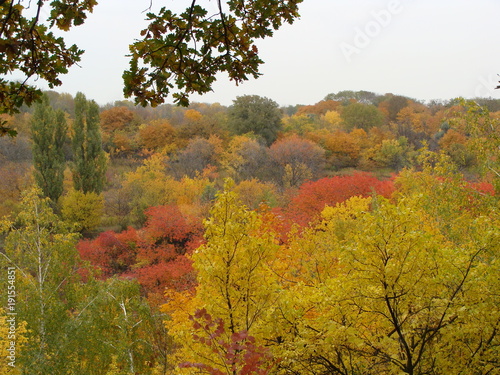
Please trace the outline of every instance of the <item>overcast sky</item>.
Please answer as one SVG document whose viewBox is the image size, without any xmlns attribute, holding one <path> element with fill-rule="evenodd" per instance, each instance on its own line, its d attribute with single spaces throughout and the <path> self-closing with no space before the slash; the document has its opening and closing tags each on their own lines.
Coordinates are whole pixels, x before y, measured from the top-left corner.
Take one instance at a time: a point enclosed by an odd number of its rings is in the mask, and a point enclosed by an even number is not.
<svg viewBox="0 0 500 375">
<path fill-rule="evenodd" d="M 327 94 L 345 90 L 366 90 L 382 94 L 391 92 L 423 100 L 478 96 L 500 98 L 500 90 L 494 90 L 500 71 L 500 0 L 304 0 L 300 7 L 301 18 L 292 25 L 286 25 L 271 38 L 258 42 L 260 54 L 265 63 L 261 70 L 263 76 L 256 80 L 250 80 L 237 87 L 222 76 L 214 86 L 214 92 L 201 96 L 192 96 L 193 101 L 230 105 L 237 96 L 252 94 L 269 97 L 282 105 L 313 104 L 323 99 Z M 123 99 L 121 74 L 128 65 L 127 59 L 128 45 L 146 25 L 144 12 L 151 0 L 102 0 L 85 24 L 65 34 L 68 42 L 75 43 L 86 50 L 79 67 L 73 67 L 68 74 L 62 77 L 64 84 L 56 90 L 73 94 L 80 91 L 101 104 Z M 187 7 L 190 0 L 153 0 L 154 6 Z M 214 7 L 214 0 L 208 5 Z"/>
</svg>

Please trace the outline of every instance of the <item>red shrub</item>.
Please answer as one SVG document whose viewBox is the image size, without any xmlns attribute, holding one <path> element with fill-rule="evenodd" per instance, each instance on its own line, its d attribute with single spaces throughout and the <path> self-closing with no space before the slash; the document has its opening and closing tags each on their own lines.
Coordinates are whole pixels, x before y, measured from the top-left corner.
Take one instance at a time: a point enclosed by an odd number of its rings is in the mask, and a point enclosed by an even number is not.
<svg viewBox="0 0 500 375">
<path fill-rule="evenodd" d="M 359 172 L 349 176 L 338 176 L 329 178 L 325 178 L 312 182 L 307 182 L 300 186 L 298 194 L 292 200 L 286 211 L 287 218 L 293 222 L 304 226 L 320 214 L 326 205 L 333 206 L 354 196 L 361 196 L 366 197 L 375 194 L 381 195 L 385 197 L 390 197 L 394 190 L 394 185 L 392 180 L 381 181 L 369 173 Z"/>
<path fill-rule="evenodd" d="M 166 287 L 183 290 L 194 286 L 194 279 L 191 261 L 184 255 L 190 252 L 201 244 L 203 231 L 201 223 L 199 219 L 182 214 L 177 206 L 159 206 L 146 209 L 147 220 L 145 227 L 139 230 L 130 228 L 120 233 L 110 231 L 102 233 L 94 240 L 81 240 L 77 247 L 82 259 L 86 260 L 102 271 L 102 277 L 117 275 L 136 278 L 144 288 L 146 292 L 162 293 Z"/>
</svg>

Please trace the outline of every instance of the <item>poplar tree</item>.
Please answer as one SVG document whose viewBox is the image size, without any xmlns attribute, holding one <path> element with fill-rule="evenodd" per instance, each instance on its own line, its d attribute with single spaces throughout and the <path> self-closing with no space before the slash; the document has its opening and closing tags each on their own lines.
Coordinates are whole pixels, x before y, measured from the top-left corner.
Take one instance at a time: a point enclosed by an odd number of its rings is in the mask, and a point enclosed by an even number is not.
<svg viewBox="0 0 500 375">
<path fill-rule="evenodd" d="M 56 203 L 63 191 L 63 185 L 65 165 L 65 158 L 63 148 L 66 137 L 67 126 L 64 112 L 60 110 L 56 111 L 50 106 L 48 97 L 45 94 L 41 102 L 36 104 L 31 123 L 31 127 L 33 143 L 32 149 L 35 172 L 35 179 L 38 185 L 43 190 L 43 195 L 49 198 L 52 202 Z"/>
<path fill-rule="evenodd" d="M 95 101 L 88 101 L 83 93 L 77 93 L 75 99 L 75 118 L 73 128 L 74 133 L 72 142 L 73 150 L 73 172 L 74 188 L 84 193 L 88 193 L 92 192 L 98 194 L 103 191 L 107 159 L 102 147 L 102 140 L 100 127 L 99 108 Z"/>
</svg>

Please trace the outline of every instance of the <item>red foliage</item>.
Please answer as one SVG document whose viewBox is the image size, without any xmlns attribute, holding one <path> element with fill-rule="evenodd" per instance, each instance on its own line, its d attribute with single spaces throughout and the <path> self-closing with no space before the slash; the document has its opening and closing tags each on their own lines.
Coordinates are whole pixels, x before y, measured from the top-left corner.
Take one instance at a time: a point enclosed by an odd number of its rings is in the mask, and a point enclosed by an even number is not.
<svg viewBox="0 0 500 375">
<path fill-rule="evenodd" d="M 207 313 L 205 309 L 195 311 L 195 316 L 189 316 L 193 323 L 193 328 L 198 332 L 192 336 L 194 340 L 212 349 L 212 352 L 216 354 L 219 360 L 224 362 L 224 365 L 219 365 L 223 370 L 213 366 L 213 361 L 207 360 L 210 364 L 204 363 L 197 363 L 185 362 L 180 364 L 179 367 L 184 368 L 196 368 L 202 370 L 206 373 L 213 375 L 235 374 L 240 375 L 268 375 L 273 365 L 272 358 L 267 348 L 255 345 L 255 338 L 249 335 L 247 331 L 235 332 L 228 337 L 225 333 L 225 325 L 222 319 L 213 319 L 211 315 Z"/>
<path fill-rule="evenodd" d="M 129 275 L 137 279 L 140 284 L 150 293 L 157 293 L 161 294 L 167 288 L 179 291 L 193 288 L 196 284 L 196 281 L 192 266 L 192 261 L 184 256 L 179 256 L 169 261 L 161 261 L 155 264 L 138 268 L 134 272 Z"/>
<path fill-rule="evenodd" d="M 481 212 L 481 208 L 483 200 L 481 196 L 495 196 L 495 190 L 494 186 L 490 183 L 486 182 L 469 182 L 465 185 L 468 192 L 468 202 L 467 206 L 462 208 L 462 209 L 470 211 L 471 210 L 477 210 L 478 213 Z"/>
<path fill-rule="evenodd" d="M 300 186 L 298 194 L 293 199 L 284 214 L 288 220 L 303 226 L 307 225 L 309 222 L 319 215 L 326 205 L 333 206 L 354 196 L 359 196 L 368 197 L 375 193 L 388 198 L 391 196 L 394 190 L 394 185 L 392 180 L 381 181 L 369 173 L 359 172 L 349 176 L 338 176 L 329 178 L 325 178 L 312 182 L 307 182 Z"/>
<path fill-rule="evenodd" d="M 136 278 L 147 293 L 162 293 L 166 286 L 180 291 L 194 287 L 195 280 L 191 261 L 184 255 L 190 252 L 201 244 L 203 229 L 199 219 L 182 214 L 177 206 L 159 206 L 150 208 L 146 211 L 147 219 L 145 227 L 139 230 L 130 228 L 123 232 L 117 233 L 110 231 L 102 233 L 95 240 L 81 240 L 77 247 L 82 258 L 101 270 L 103 278 L 118 275 Z"/>
<path fill-rule="evenodd" d="M 77 246 L 79 252 L 82 259 L 88 261 L 93 265 L 102 271 L 102 276 L 107 277 L 129 271 L 131 267 L 135 262 L 136 254 L 136 247 L 139 240 L 138 234 L 136 230 L 132 228 L 128 228 L 127 230 L 120 233 L 109 231 L 102 233 L 94 240 L 81 240 Z"/>
<path fill-rule="evenodd" d="M 479 193 L 488 195 L 493 196 L 495 195 L 495 191 L 494 187 L 491 183 L 485 182 L 473 182 L 469 183 L 469 185 L 473 190 Z"/>
<path fill-rule="evenodd" d="M 143 229 L 144 235 L 143 237 L 149 245 L 161 246 L 163 244 L 170 244 L 175 247 L 175 251 L 179 254 L 183 254 L 187 251 L 192 250 L 200 245 L 201 237 L 203 229 L 200 220 L 181 213 L 178 207 L 174 205 L 168 206 L 159 206 L 151 207 L 146 210 L 147 221 Z"/>
</svg>

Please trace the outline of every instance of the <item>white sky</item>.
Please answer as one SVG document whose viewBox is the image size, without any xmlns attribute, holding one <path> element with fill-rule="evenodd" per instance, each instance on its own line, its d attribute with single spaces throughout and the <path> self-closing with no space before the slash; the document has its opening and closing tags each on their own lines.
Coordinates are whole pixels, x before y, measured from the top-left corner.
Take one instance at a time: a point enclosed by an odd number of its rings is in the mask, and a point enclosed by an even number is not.
<svg viewBox="0 0 500 375">
<path fill-rule="evenodd" d="M 500 98 L 500 90 L 494 90 L 500 71 L 500 0 L 304 0 L 300 7 L 302 17 L 292 25 L 286 25 L 271 38 L 257 42 L 261 56 L 265 63 L 261 70 L 263 76 L 256 80 L 250 80 L 237 87 L 222 76 L 214 86 L 214 92 L 201 96 L 192 96 L 190 100 L 230 105 L 236 96 L 254 94 L 270 98 L 282 105 L 313 104 L 323 99 L 327 94 L 345 90 L 366 90 L 382 94 L 390 92 L 423 100 L 478 96 Z M 123 99 L 121 75 L 127 67 L 128 45 L 146 25 L 144 12 L 151 0 L 102 0 L 85 24 L 64 35 L 69 43 L 75 43 L 86 50 L 79 67 L 73 67 L 62 79 L 64 84 L 56 90 L 73 94 L 80 91 L 101 104 Z M 185 8 L 190 4 L 190 0 L 153 0 L 154 6 Z M 215 0 L 207 5 L 213 7 Z"/>
</svg>

